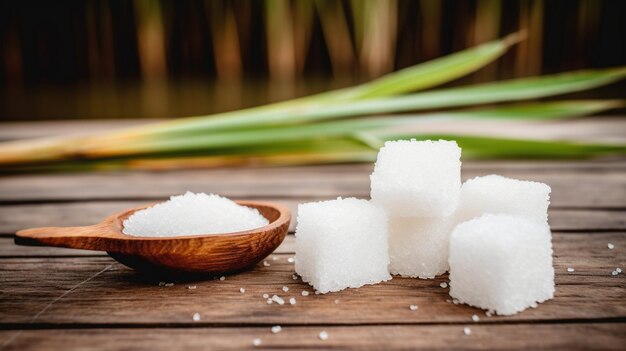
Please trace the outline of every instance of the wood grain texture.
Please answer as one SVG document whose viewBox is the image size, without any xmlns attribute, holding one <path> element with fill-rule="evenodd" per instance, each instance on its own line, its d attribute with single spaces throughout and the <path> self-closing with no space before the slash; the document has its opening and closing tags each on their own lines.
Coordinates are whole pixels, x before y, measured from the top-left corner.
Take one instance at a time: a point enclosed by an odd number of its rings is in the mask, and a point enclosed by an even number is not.
<svg viewBox="0 0 626 351">
<path fill-rule="evenodd" d="M 323 326 L 295 327 L 285 326 L 280 334 L 272 334 L 267 327 L 169 329 L 165 328 L 143 329 L 87 329 L 6 331 L 0 332 L 0 343 L 12 339 L 6 350 L 82 349 L 131 350 L 232 350 L 265 349 L 348 349 L 371 350 L 414 350 L 418 349 L 439 350 L 482 350 L 486 349 L 527 350 L 622 350 L 626 340 L 626 323 L 543 324 L 503 325 L 477 325 L 468 323 L 467 325 L 411 325 L 389 326 L 351 326 L 337 327 Z M 323 329 L 330 337 L 323 342 L 318 336 Z M 257 338 L 262 340 L 261 347 L 254 347 L 251 342 Z M 471 327 L 471 335 L 465 336 L 462 329 L 466 326 Z"/>
<path fill-rule="evenodd" d="M 228 197 L 254 199 L 265 198 L 333 198 L 339 196 L 369 197 L 369 175 L 373 169 L 371 165 L 343 165 L 339 166 L 291 167 L 277 168 L 194 170 L 152 173 L 141 172 L 26 175 L 0 177 L 0 203 L 93 200 L 137 200 L 160 199 L 187 191 L 202 192 L 214 192 Z M 463 179 L 494 173 L 517 178 L 544 182 L 552 187 L 552 208 L 626 208 L 626 169 L 616 168 L 562 168 L 523 170 L 496 168 L 490 169 L 474 169 L 464 168 Z"/>
<path fill-rule="evenodd" d="M 253 323 L 310 324 L 342 325 L 349 324 L 464 323 L 474 314 L 484 315 L 482 311 L 465 305 L 455 305 L 449 301 L 448 290 L 438 285 L 448 279 L 445 275 L 432 280 L 397 278 L 385 283 L 323 295 L 300 296 L 302 290 L 312 291 L 311 287 L 299 280 L 293 280 L 294 265 L 286 260 L 294 254 L 276 254 L 267 259 L 268 267 L 259 264 L 251 271 L 226 277 L 225 281 L 215 280 L 176 283 L 170 287 L 158 286 L 158 281 L 136 273 L 106 257 L 52 258 L 22 258 L 0 259 L 0 275 L 3 279 L 0 307 L 0 323 L 17 328 L 30 323 L 33 317 L 53 300 L 86 279 L 99 272 L 98 276 L 68 294 L 41 313 L 34 322 L 57 325 L 94 324 L 120 324 L 169 325 L 189 323 L 189 315 L 197 311 L 204 316 L 202 323 L 224 325 L 237 325 Z M 618 319 L 626 317 L 626 287 L 624 274 L 610 275 L 614 268 L 626 266 L 626 233 L 571 234 L 554 234 L 554 263 L 557 283 L 555 299 L 511 317 L 482 318 L 494 322 L 521 322 L 602 319 Z M 263 293 L 296 298 L 297 305 L 267 305 Z M 418 304 L 418 311 L 409 311 L 409 304 Z M 612 251 L 607 248 L 608 241 L 616 245 Z M 283 285 L 289 287 L 289 293 L 282 292 Z M 567 267 L 574 267 L 576 272 L 568 273 Z M 197 289 L 188 289 L 189 284 L 196 285 Z M 242 287 L 247 290 L 243 294 L 238 291 Z"/>
<path fill-rule="evenodd" d="M 288 230 L 291 215 L 287 208 L 273 203 L 253 201 L 237 201 L 240 205 L 254 208 L 269 221 L 268 225 L 259 228 L 231 233 L 169 237 L 144 237 L 130 236 L 123 233 L 123 222 L 134 213 L 151 205 L 145 205 L 111 215 L 96 225 L 77 227 L 46 227 L 26 229 L 16 233 L 15 242 L 19 244 L 36 246 L 41 245 L 103 251 L 107 251 L 111 257 L 127 266 L 143 272 L 158 273 L 168 272 L 174 274 L 178 272 L 197 273 L 221 273 L 234 272 L 251 266 L 259 262 L 277 248 L 283 240 Z"/>
</svg>

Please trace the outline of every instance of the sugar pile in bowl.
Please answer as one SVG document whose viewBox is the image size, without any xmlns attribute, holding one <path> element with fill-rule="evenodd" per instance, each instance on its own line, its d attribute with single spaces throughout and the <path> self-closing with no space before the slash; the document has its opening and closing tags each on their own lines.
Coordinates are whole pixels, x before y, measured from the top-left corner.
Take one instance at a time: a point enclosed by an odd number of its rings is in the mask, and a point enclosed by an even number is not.
<svg viewBox="0 0 626 351">
<path fill-rule="evenodd" d="M 266 225 L 270 222 L 259 213 L 257 209 L 242 206 L 229 199 L 213 194 L 187 192 L 183 195 L 173 196 L 167 201 L 136 212 L 124 221 L 123 233 L 131 236 L 152 237 L 163 237 L 226 233 L 243 231 L 261 227 Z"/>
</svg>

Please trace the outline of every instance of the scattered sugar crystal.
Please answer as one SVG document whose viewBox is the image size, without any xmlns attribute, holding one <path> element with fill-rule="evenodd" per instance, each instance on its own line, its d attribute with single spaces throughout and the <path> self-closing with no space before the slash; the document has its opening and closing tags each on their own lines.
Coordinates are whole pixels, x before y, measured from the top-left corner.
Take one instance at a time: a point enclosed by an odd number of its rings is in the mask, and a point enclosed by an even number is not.
<svg viewBox="0 0 626 351">
<path fill-rule="evenodd" d="M 290 263 L 294 263 L 295 261 L 296 260 L 292 257 L 290 257 L 286 260 Z"/>
<path fill-rule="evenodd" d="M 615 271 L 619 272 L 617 273 L 622 273 L 622 269 L 621 268 L 616 268 Z"/>
<path fill-rule="evenodd" d="M 547 221 L 551 188 L 546 184 L 530 181 L 519 180 L 496 175 L 488 175 L 467 180 L 461 187 L 459 205 L 456 215 L 459 223 L 479 216 L 485 213 L 516 215 L 543 222 Z"/>
<path fill-rule="evenodd" d="M 187 289 L 192 290 L 197 288 L 197 286 L 195 285 L 191 285 L 187 287 L 189 288 Z"/>
<path fill-rule="evenodd" d="M 166 283 L 165 286 L 168 287 L 174 286 L 174 283 Z"/>
<path fill-rule="evenodd" d="M 225 276 L 221 276 L 219 279 L 221 281 L 223 281 L 227 278 Z"/>
<path fill-rule="evenodd" d="M 266 299 L 269 298 L 269 294 L 266 293 L 261 296 Z"/>
<path fill-rule="evenodd" d="M 198 313 L 194 313 L 192 317 L 192 320 L 195 321 L 200 321 L 201 319 L 201 315 Z"/>
<path fill-rule="evenodd" d="M 161 283 L 160 281 L 158 285 L 160 286 L 164 286 L 165 284 L 165 282 L 161 281 Z"/>
<path fill-rule="evenodd" d="M 246 289 L 245 291 L 245 288 L 242 287 L 239 289 L 240 293 L 245 293 Z"/>
<path fill-rule="evenodd" d="M 469 327 L 465 327 L 463 330 L 464 335 L 468 335 L 467 336 L 471 335 L 471 329 Z"/>
<path fill-rule="evenodd" d="M 260 346 L 262 344 L 262 340 L 259 338 L 255 338 L 253 341 L 253 345 L 256 346 Z"/>
<path fill-rule="evenodd" d="M 295 274 L 293 274 L 292 277 L 293 280 L 298 280 L 298 276 Z"/>
<path fill-rule="evenodd" d="M 416 311 L 418 308 L 418 306 L 416 305 L 410 305 L 409 308 L 411 311 Z"/>
<path fill-rule="evenodd" d="M 349 287 L 357 288 L 367 284 L 373 284 L 391 279 L 388 270 L 389 259 L 388 246 L 387 218 L 384 211 L 367 201 L 353 198 L 341 199 L 336 200 L 299 204 L 296 234 L 296 247 L 295 270 L 304 282 L 308 282 L 318 291 L 322 293 L 342 290 Z"/>
<path fill-rule="evenodd" d="M 273 295 L 271 299 L 272 300 L 280 305 L 284 305 L 285 302 L 284 299 L 276 295 Z"/>
<path fill-rule="evenodd" d="M 448 271 L 448 260 L 449 234 L 452 230 L 455 223 L 453 217 L 431 218 L 411 218 L 389 217 L 389 255 L 390 261 L 389 270 L 391 274 L 409 277 L 417 277 L 425 279 L 429 279 Z"/>
<path fill-rule="evenodd" d="M 619 273 L 618 272 L 614 270 L 614 272 L 613 270 L 611 274 L 614 276 L 618 275 Z"/>
<path fill-rule="evenodd" d="M 493 315 L 491 311 L 486 311 L 485 314 L 487 317 L 492 317 L 492 315 Z"/>
<path fill-rule="evenodd" d="M 278 258 L 277 256 L 273 256 L 272 259 L 273 260 L 275 261 L 279 259 Z"/>
<path fill-rule="evenodd" d="M 271 328 L 271 332 L 275 334 L 281 332 L 282 329 L 280 325 L 275 325 L 277 326 L 272 326 Z"/>
<path fill-rule="evenodd" d="M 263 266 L 267 267 L 270 266 L 270 263 L 266 262 L 268 261 L 263 261 Z"/>
<path fill-rule="evenodd" d="M 612 248 L 613 250 L 615 246 L 613 245 L 615 244 L 609 243 L 608 242 L 607 247 L 612 250 Z"/>
<path fill-rule="evenodd" d="M 296 303 L 296 299 L 293 297 L 292 296 L 289 300 L 289 302 L 291 305 L 295 305 Z"/>
<path fill-rule="evenodd" d="M 270 298 L 269 297 L 266 301 L 267 304 L 272 304 L 273 302 L 274 301 Z"/>
<path fill-rule="evenodd" d="M 447 282 L 443 282 L 439 284 L 441 288 L 447 288 L 448 286 Z"/>
<path fill-rule="evenodd" d="M 502 315 L 511 315 L 530 307 L 533 303 L 545 301 L 554 297 L 554 270 L 552 264 L 552 253 L 551 234 L 547 223 L 505 214 L 487 214 L 458 225 L 451 234 L 449 259 L 450 267 L 450 296 L 467 304 L 496 312 Z"/>
<path fill-rule="evenodd" d="M 255 209 L 240 205 L 226 198 L 211 194 L 187 192 L 183 195 L 173 196 L 167 201 L 136 212 L 124 221 L 124 227 L 123 231 L 126 235 L 149 237 L 165 237 L 187 235 L 194 235 L 224 233 L 243 231 L 261 227 L 268 224 L 268 220 Z"/>
<path fill-rule="evenodd" d="M 480 319 L 478 315 L 474 314 L 475 315 L 471 315 L 473 316 L 471 317 L 474 322 L 478 322 Z"/>
<path fill-rule="evenodd" d="M 452 300 L 453 304 L 457 305 L 458 304 L 461 302 L 457 299 L 455 298 L 453 299 Z"/>
<path fill-rule="evenodd" d="M 460 173 L 461 161 L 460 163 L 461 150 L 454 141 L 431 141 L 399 140 L 397 141 L 387 141 L 378 154 L 374 171 L 370 176 L 372 202 L 384 208 L 390 216 L 399 217 L 443 217 L 452 215 L 456 208 L 461 184 Z"/>
<path fill-rule="evenodd" d="M 305 290 L 301 292 L 301 295 L 304 296 L 309 296 L 309 292 Z"/>
<path fill-rule="evenodd" d="M 325 331 L 321 331 L 319 334 L 319 338 L 322 340 L 327 340 L 329 336 L 327 332 Z"/>
<path fill-rule="evenodd" d="M 571 267 L 568 267 L 567 270 L 567 272 L 571 272 L 570 273 L 575 271 L 575 269 Z"/>
<path fill-rule="evenodd" d="M 289 291 L 289 287 L 285 286 L 283 286 L 282 289 L 283 292 L 288 292 Z"/>
</svg>

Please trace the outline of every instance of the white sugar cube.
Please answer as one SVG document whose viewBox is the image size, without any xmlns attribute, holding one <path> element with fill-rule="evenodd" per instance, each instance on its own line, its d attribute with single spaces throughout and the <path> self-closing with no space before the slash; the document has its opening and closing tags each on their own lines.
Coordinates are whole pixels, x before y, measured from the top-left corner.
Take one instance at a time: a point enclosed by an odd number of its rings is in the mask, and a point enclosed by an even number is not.
<svg viewBox="0 0 626 351">
<path fill-rule="evenodd" d="M 457 214 L 459 222 L 465 221 L 487 213 L 501 213 L 515 215 L 541 221 L 547 221 L 548 216 L 547 212 L 549 204 L 551 188 L 546 184 L 503 177 L 498 175 L 490 175 L 467 180 L 461 188 L 459 208 Z"/>
<path fill-rule="evenodd" d="M 385 212 L 368 201 L 351 198 L 343 199 L 339 198 L 335 200 L 300 204 L 298 208 L 298 216 L 296 234 L 296 248 L 295 271 L 318 291 L 322 293 L 360 287 L 366 284 L 373 284 L 391 279 L 387 268 L 389 263 L 387 220 Z"/>
<path fill-rule="evenodd" d="M 555 288 L 552 255 L 551 233 L 547 223 L 507 214 L 487 214 L 458 225 L 451 234 L 449 258 L 450 270 L 450 295 L 461 302 L 495 312 L 501 315 L 511 315 L 549 299 L 553 298 Z"/>
<path fill-rule="evenodd" d="M 454 225 L 454 217 L 446 217 L 442 218 L 389 218 L 389 250 L 390 262 L 389 269 L 391 274 L 418 278 L 429 279 L 444 273 L 448 270 L 448 237 Z"/>
<path fill-rule="evenodd" d="M 461 182 L 460 177 L 460 163 L 461 150 L 454 141 L 430 141 L 401 140 L 397 141 L 388 141 L 379 151 L 374 171 L 370 177 L 371 181 L 371 194 L 372 202 L 384 208 L 390 217 L 443 217 L 451 215 L 455 210 L 457 206 Z"/>
</svg>

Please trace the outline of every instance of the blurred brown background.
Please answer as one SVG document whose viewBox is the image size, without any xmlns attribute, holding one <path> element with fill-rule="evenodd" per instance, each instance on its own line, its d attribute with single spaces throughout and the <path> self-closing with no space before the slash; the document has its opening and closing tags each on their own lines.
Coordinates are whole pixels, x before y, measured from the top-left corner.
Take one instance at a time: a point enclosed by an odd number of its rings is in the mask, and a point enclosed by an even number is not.
<svg viewBox="0 0 626 351">
<path fill-rule="evenodd" d="M 453 84 L 463 84 L 584 68 L 598 68 L 626 64 L 626 1 L 592 0 L 466 0 L 342 0 L 298 1 L 282 0 L 230 1 L 226 0 L 184 1 L 4 1 L 0 5 L 0 120 L 89 118 L 119 118 L 174 117 L 206 114 L 261 104 L 361 82 L 394 70 L 441 56 L 525 28 L 529 37 L 496 63 Z M 626 85 L 621 83 L 578 96 L 623 97 Z"/>
</svg>

